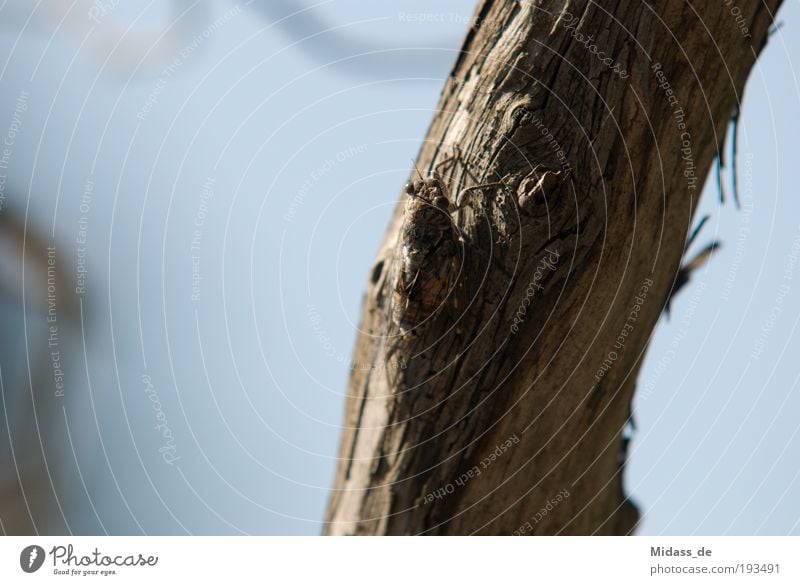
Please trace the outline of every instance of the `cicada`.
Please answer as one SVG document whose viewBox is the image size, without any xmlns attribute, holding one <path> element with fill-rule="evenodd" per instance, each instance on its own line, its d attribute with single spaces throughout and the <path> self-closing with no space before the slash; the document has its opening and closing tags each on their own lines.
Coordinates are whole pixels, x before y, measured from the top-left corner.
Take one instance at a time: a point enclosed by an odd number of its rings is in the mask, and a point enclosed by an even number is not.
<svg viewBox="0 0 800 585">
<path fill-rule="evenodd" d="M 404 209 L 404 220 L 400 229 L 395 249 L 391 289 L 389 318 L 400 336 L 414 335 L 427 322 L 447 307 L 463 310 L 464 283 L 462 278 L 464 261 L 465 240 L 452 214 L 465 205 L 469 193 L 475 190 L 501 186 L 503 183 L 486 183 L 461 190 L 453 203 L 442 177 L 435 169 L 427 179 L 416 169 L 418 179 L 405 183 L 404 192 L 407 196 Z M 451 161 L 452 157 L 439 164 L 437 168 Z"/>
<path fill-rule="evenodd" d="M 404 221 L 400 230 L 395 256 L 396 270 L 393 280 L 391 319 L 403 336 L 421 325 L 434 316 L 453 293 L 463 256 L 463 239 L 451 214 L 453 210 L 441 177 L 436 172 L 428 178 L 410 181 L 403 187 L 407 197 L 404 212 Z"/>
</svg>

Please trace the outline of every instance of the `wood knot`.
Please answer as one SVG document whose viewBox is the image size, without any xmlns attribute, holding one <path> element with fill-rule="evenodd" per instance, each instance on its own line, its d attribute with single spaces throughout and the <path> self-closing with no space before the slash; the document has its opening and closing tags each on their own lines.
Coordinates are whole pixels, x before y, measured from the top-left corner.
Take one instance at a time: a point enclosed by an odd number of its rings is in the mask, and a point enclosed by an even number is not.
<svg viewBox="0 0 800 585">
<path fill-rule="evenodd" d="M 522 179 L 517 189 L 517 201 L 520 208 L 524 211 L 529 213 L 533 211 L 535 207 L 544 204 L 546 208 L 549 202 L 551 202 L 559 186 L 563 180 L 564 176 L 561 171 L 546 170 L 538 167 Z"/>
<path fill-rule="evenodd" d="M 532 100 L 530 96 L 520 96 L 516 92 L 506 94 L 498 100 L 497 110 L 503 113 L 500 126 L 500 133 L 504 135 L 513 133 L 515 129 L 530 122 L 532 115 Z"/>
</svg>

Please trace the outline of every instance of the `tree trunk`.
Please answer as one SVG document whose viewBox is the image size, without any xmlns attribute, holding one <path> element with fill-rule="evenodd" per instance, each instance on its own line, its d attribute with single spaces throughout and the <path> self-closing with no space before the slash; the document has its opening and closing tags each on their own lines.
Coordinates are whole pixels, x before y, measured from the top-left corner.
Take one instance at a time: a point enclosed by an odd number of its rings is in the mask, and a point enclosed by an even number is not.
<svg viewBox="0 0 800 585">
<path fill-rule="evenodd" d="M 464 207 L 452 214 L 452 230 L 440 218 L 448 212 L 440 200 L 403 194 L 371 272 L 354 359 L 339 470 L 325 525 L 328 534 L 628 534 L 639 516 L 622 489 L 626 426 L 639 368 L 678 271 L 688 231 L 703 184 L 759 51 L 763 48 L 779 0 L 743 4 L 674 0 L 652 4 L 636 1 L 594 3 L 577 0 L 483 0 L 479 7 L 416 163 L 423 173 L 440 168 L 451 204 L 466 186 Z"/>
</svg>

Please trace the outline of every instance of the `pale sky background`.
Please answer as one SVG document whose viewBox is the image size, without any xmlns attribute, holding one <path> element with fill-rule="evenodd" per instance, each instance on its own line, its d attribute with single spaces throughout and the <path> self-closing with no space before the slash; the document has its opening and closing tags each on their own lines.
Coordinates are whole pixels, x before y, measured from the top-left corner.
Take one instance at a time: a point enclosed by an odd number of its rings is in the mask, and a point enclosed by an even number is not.
<svg viewBox="0 0 800 585">
<path fill-rule="evenodd" d="M 470 0 L 437 3 L 438 22 L 409 22 L 405 14 L 433 11 L 421 0 L 373 3 L 336 0 L 312 6 L 311 1 L 234 3 L 225 1 L 77 2 L 64 18 L 64 2 L 3 2 L 0 18 L 0 137 L 10 125 L 21 92 L 28 96 L 9 166 L 4 209 L 26 216 L 29 228 L 57 244 L 59 262 L 74 281 L 79 219 L 87 215 L 87 292 L 83 297 L 85 343 L 78 322 L 65 352 L 66 399 L 48 401 L 40 414 L 60 507 L 47 531 L 81 533 L 318 534 L 333 478 L 348 372 L 366 277 L 412 159 L 416 155 L 475 4 Z M 713 214 L 695 247 L 720 238 L 724 247 L 676 299 L 671 320 L 662 319 L 646 359 L 635 405 L 638 426 L 626 485 L 645 513 L 642 534 L 800 534 L 800 397 L 799 266 L 791 247 L 800 241 L 800 205 L 793 174 L 800 159 L 800 93 L 793 62 L 800 54 L 800 8 L 790 0 L 778 15 L 784 26 L 772 38 L 748 82 L 740 127 L 740 189 L 746 208 L 719 205 L 714 176 L 706 187 L 700 212 Z M 2 367 L 5 393 L 25 382 L 24 359 L 35 360 L 41 339 L 5 312 L 18 337 L 3 340 Z M 164 463 L 153 395 L 174 438 L 174 464 Z M 88 179 L 94 183 L 88 214 L 80 206 Z M 193 272 L 201 277 L 193 297 Z M 2 474 L 14 473 L 4 460 Z"/>
</svg>

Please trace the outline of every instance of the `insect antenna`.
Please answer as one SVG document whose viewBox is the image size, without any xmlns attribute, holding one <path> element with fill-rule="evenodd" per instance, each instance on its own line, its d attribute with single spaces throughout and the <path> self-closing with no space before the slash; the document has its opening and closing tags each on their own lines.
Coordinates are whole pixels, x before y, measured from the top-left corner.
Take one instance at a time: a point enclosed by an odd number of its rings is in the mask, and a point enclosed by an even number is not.
<svg viewBox="0 0 800 585">
<path fill-rule="evenodd" d="M 424 178 L 420 171 L 416 165 L 416 162 L 412 159 L 411 158 L 412 164 L 418 175 L 420 179 L 420 180 L 424 182 Z"/>
</svg>

